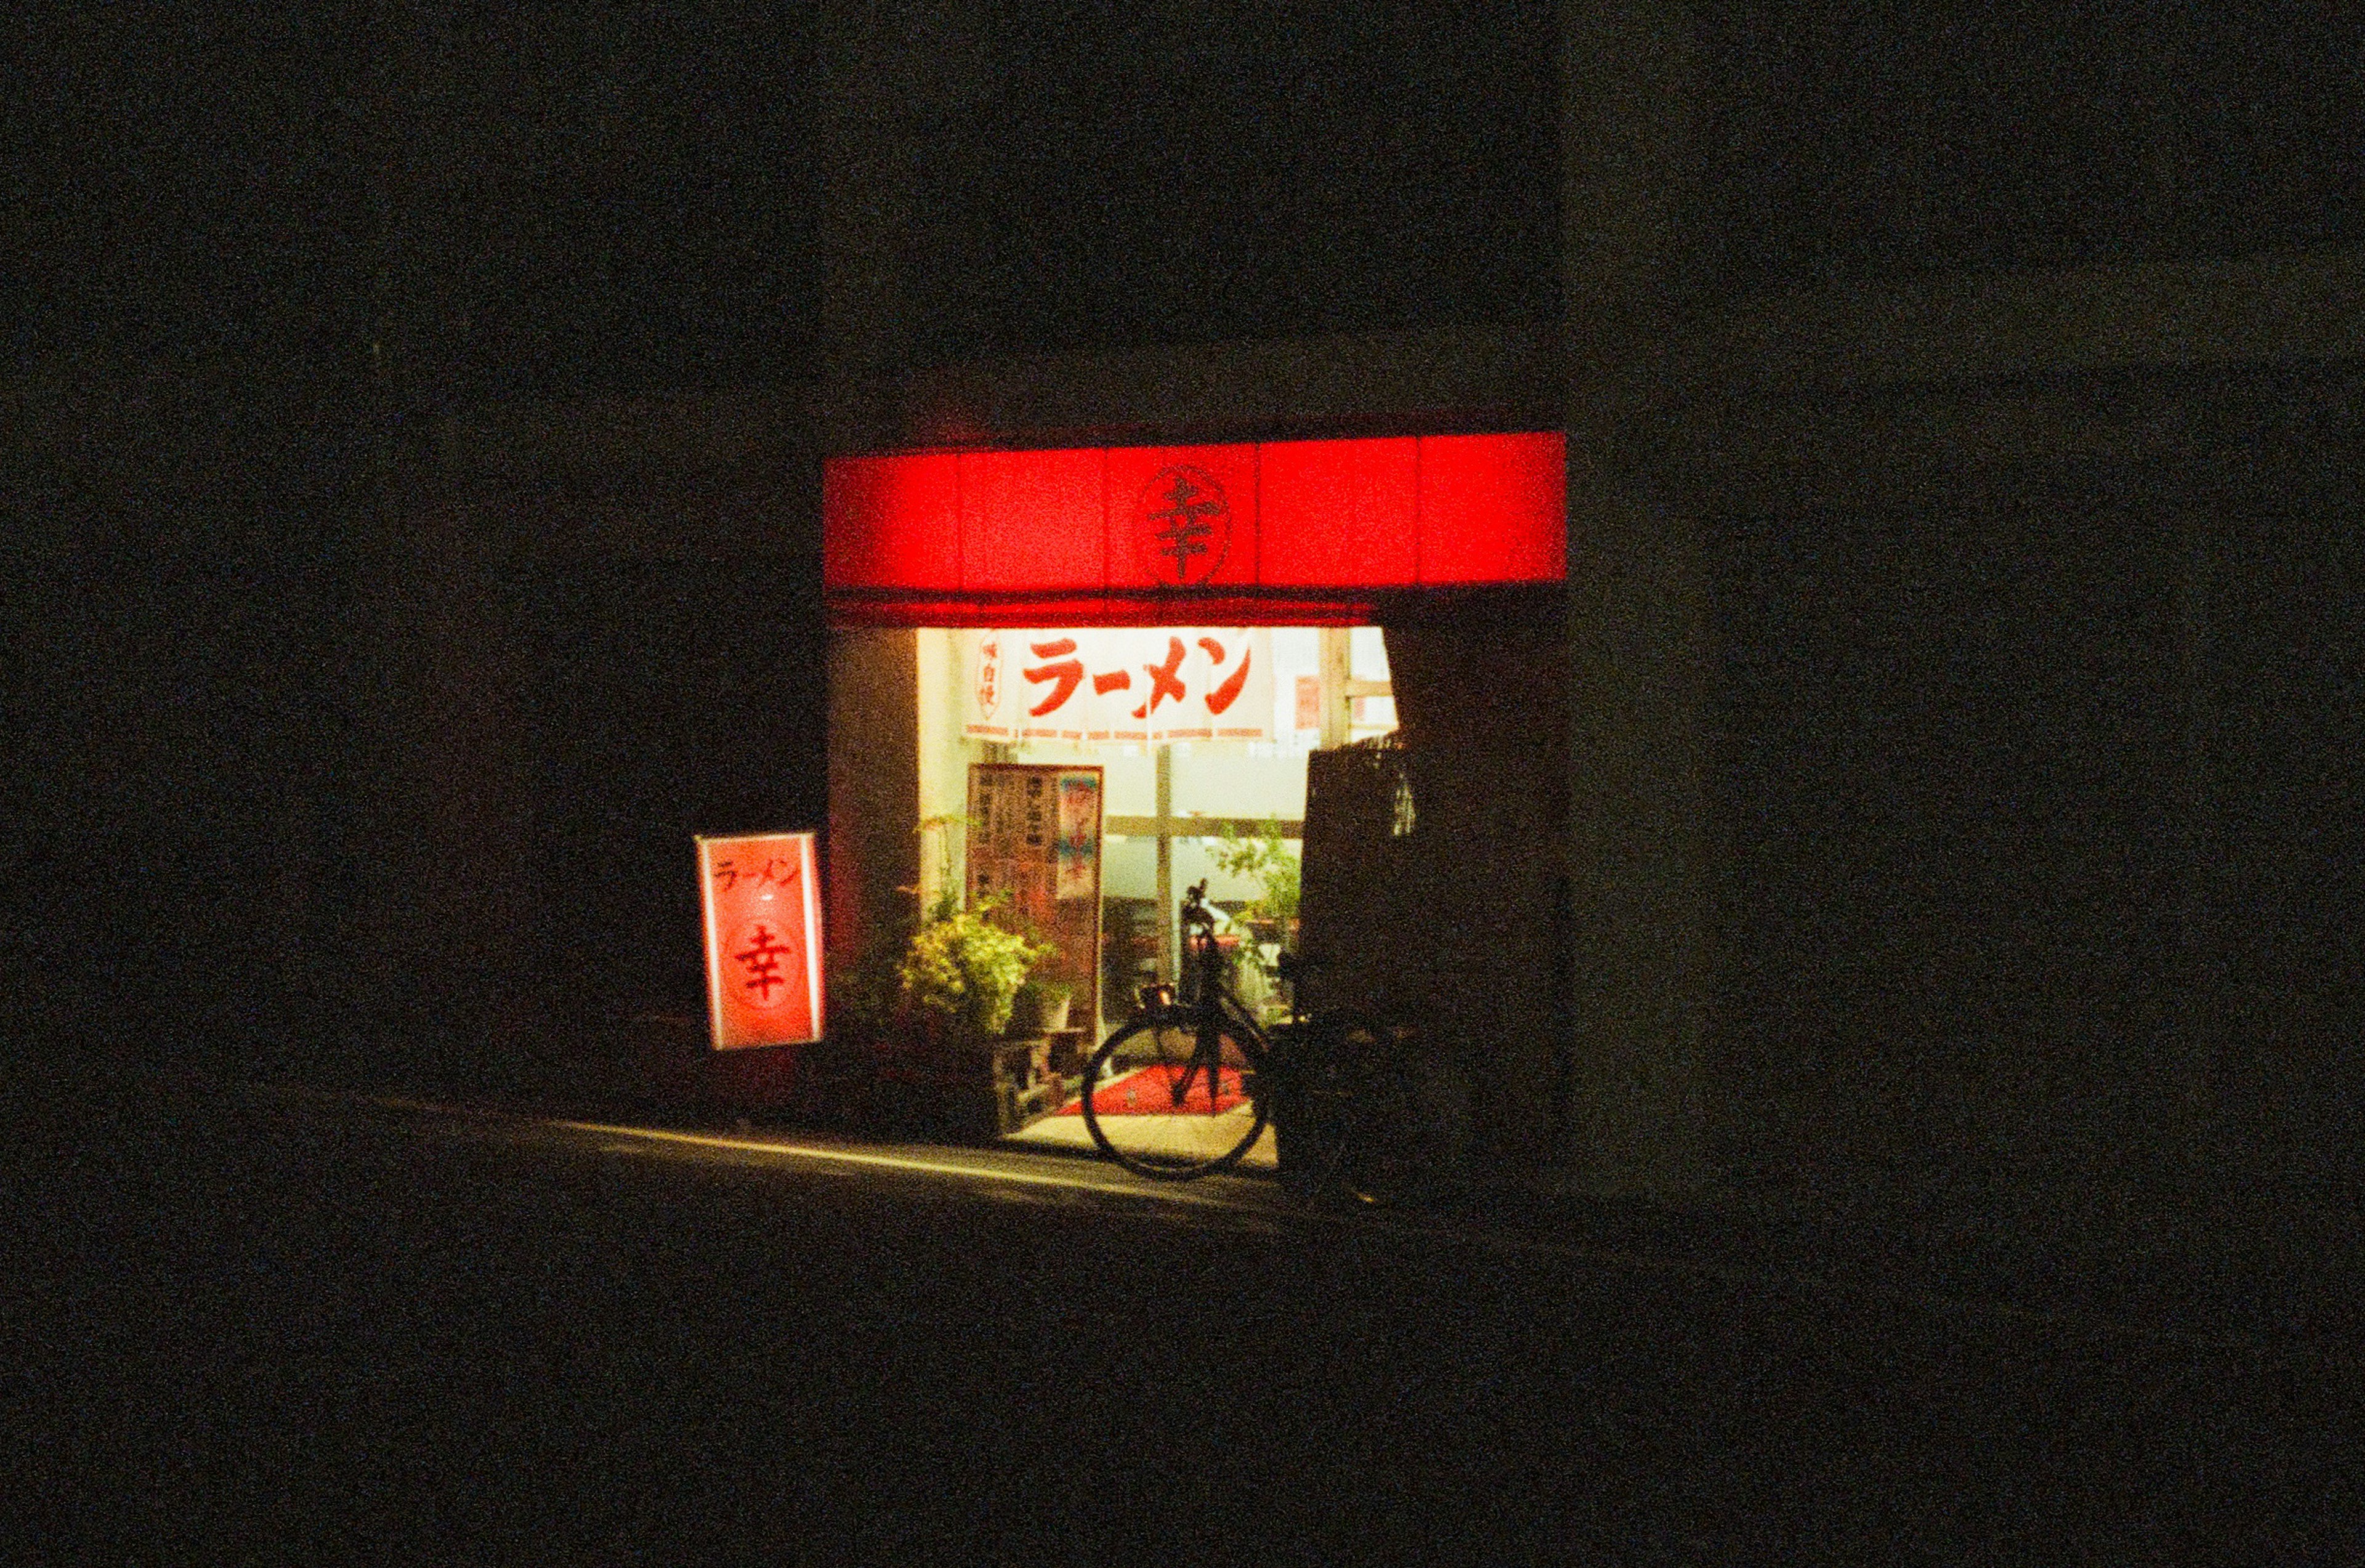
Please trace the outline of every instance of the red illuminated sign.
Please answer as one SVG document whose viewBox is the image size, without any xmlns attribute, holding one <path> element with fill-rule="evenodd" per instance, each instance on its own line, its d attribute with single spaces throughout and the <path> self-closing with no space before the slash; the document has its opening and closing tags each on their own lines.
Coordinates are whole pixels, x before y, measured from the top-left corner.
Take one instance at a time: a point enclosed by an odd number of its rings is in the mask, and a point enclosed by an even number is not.
<svg viewBox="0 0 2365 1568">
<path fill-rule="evenodd" d="M 1414 588 L 1560 582 L 1565 577 L 1565 441 L 1556 432 L 910 454 L 830 459 L 824 468 L 824 581 L 839 614 L 911 624 L 1120 624 L 1183 619 L 1239 624 L 1333 620 L 1376 594 Z"/>
<path fill-rule="evenodd" d="M 713 1045 L 718 1049 L 810 1042 L 820 1038 L 822 1020 L 820 922 L 814 871 L 814 834 L 804 833 L 697 838 Z"/>
</svg>

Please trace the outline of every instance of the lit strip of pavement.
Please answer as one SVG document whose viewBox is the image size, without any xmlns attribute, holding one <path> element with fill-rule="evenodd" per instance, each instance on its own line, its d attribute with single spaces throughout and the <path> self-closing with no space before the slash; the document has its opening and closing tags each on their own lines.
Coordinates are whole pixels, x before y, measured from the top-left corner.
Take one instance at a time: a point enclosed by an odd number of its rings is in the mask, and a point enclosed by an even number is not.
<svg viewBox="0 0 2365 1568">
<path fill-rule="evenodd" d="M 1201 1191 L 1182 1190 L 1170 1183 L 1127 1183 L 1038 1171 L 835 1147 L 565 1120 L 546 1120 L 542 1125 L 610 1137 L 624 1137 L 686 1146 L 828 1161 L 919 1174 L 943 1175 L 1154 1199 L 1196 1206 L 1261 1215 L 1287 1212 L 1269 1204 L 1248 1203 Z M 443 1110 L 447 1108 L 418 1105 L 408 1108 Z"/>
<path fill-rule="evenodd" d="M 859 1166 L 902 1172 L 1078 1191 L 1316 1226 L 1345 1226 L 1506 1253 L 1549 1257 L 1635 1272 L 1694 1276 L 1733 1288 L 1789 1290 L 1801 1294 L 1881 1300 L 1956 1320 L 1988 1319 L 2113 1338 L 2247 1356 L 2285 1354 L 2327 1366 L 2365 1367 L 2365 1352 L 2316 1338 L 2273 1339 L 2242 1332 L 2194 1332 L 2148 1327 L 2096 1313 L 2028 1306 L 2007 1301 L 1967 1297 L 1777 1267 L 1739 1267 L 1667 1254 L 1555 1240 L 1520 1232 L 1411 1221 L 1384 1209 L 1321 1210 L 1277 1201 L 1247 1201 L 1176 1183 L 1117 1181 L 863 1149 L 562 1119 L 387 1096 L 330 1093 L 273 1086 L 264 1092 L 458 1118 L 504 1121 L 594 1136 Z"/>
</svg>

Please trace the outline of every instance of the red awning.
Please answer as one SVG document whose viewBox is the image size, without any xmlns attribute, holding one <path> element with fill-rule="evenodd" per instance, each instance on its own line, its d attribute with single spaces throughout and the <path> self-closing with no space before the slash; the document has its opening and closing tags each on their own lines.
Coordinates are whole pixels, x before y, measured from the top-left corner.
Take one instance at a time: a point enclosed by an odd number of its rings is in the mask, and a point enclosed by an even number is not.
<svg viewBox="0 0 2365 1568">
<path fill-rule="evenodd" d="M 1335 623 L 1368 620 L 1374 603 L 1410 590 L 1558 582 L 1565 577 L 1564 438 L 1557 432 L 844 457 L 827 461 L 824 478 L 824 581 L 833 614 L 845 621 L 903 625 L 1136 623 L 1183 620 L 1236 624 Z"/>
</svg>

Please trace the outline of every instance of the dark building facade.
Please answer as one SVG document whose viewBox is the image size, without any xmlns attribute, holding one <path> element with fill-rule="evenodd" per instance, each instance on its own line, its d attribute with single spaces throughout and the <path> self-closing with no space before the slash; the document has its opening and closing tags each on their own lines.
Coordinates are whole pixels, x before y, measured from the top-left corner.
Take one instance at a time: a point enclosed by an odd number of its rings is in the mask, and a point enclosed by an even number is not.
<svg viewBox="0 0 2365 1568">
<path fill-rule="evenodd" d="M 12 252 L 0 409 L 7 711 L 16 734 L 0 877 L 0 965 L 27 1004 L 27 1048 L 53 1057 L 403 1079 L 424 1058 L 458 1082 L 493 1073 L 510 1047 L 485 1044 L 488 1013 L 597 1021 L 622 1010 L 684 1011 L 673 971 L 695 969 L 695 923 L 662 955 L 687 855 L 673 829 L 797 812 L 798 767 L 755 759 L 819 753 L 819 696 L 794 674 L 800 629 L 819 630 L 783 523 L 811 489 L 800 386 L 811 363 L 810 28 L 796 9 L 763 15 L 698 6 L 602 13 L 398 5 L 298 14 L 46 17 L 22 30 L 27 112 L 11 121 L 26 241 Z"/>
<path fill-rule="evenodd" d="M 2186 14 L 1992 12 L 1972 20 L 1708 5 L 1464 6 L 1449 26 L 1407 6 L 1325 20 L 1276 7 L 1216 22 L 1181 6 L 1106 18 L 1049 6 L 830 7 L 824 26 L 822 446 L 835 453 L 1532 427 L 1539 414 L 1568 433 L 1564 1116 L 1519 1139 L 1527 1157 L 1650 1184 L 1823 1169 L 2348 1180 L 2356 978 L 2351 546 L 2360 96 L 2340 71 L 2357 24 L 2321 11 L 2270 28 Z"/>
<path fill-rule="evenodd" d="M 270 330 L 163 357 L 129 329 L 85 341 L 31 326 L 10 377 L 11 489 L 29 522 L 9 595 L 17 700 L 45 741 L 9 846 L 19 969 L 39 985 L 112 926 L 74 921 L 61 867 L 165 863 L 222 918 L 136 898 L 148 937 L 182 947 L 213 999 L 291 994 L 353 1040 L 450 1013 L 455 1075 L 489 1070 L 480 1021 L 675 1010 L 695 959 L 689 833 L 823 822 L 829 810 L 821 465 L 846 454 L 1564 431 L 1567 573 L 1548 672 L 1565 726 L 1550 778 L 1561 871 L 1546 892 L 1561 1018 L 1497 1155 L 1659 1187 L 1722 1176 L 1995 1171 L 2351 1189 L 2357 1167 L 2357 413 L 2365 315 L 2357 19 L 2323 6 L 2261 21 L 2169 7 L 1987 8 L 1977 16 L 1660 3 L 1205 8 L 913 3 L 820 7 L 812 34 L 690 11 L 660 36 L 530 12 L 477 22 L 396 11 L 287 73 L 352 92 L 276 99 L 283 160 L 192 252 L 255 262 L 196 290 L 210 313 Z M 62 322 L 140 285 L 131 263 L 52 249 Z M 338 242 L 275 251 L 265 212 Z M 119 980 L 81 965 L 100 1015 Z M 185 588 L 228 614 L 168 610 Z"/>
</svg>

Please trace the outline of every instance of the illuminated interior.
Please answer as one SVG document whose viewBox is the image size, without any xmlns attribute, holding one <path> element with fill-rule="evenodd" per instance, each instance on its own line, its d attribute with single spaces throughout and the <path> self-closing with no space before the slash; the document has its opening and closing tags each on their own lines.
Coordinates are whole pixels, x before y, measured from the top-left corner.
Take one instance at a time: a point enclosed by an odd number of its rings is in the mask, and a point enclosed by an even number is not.
<svg viewBox="0 0 2365 1568">
<path fill-rule="evenodd" d="M 1098 1017 L 1072 1016 L 1073 1047 L 1095 1040 L 1131 1012 L 1131 999 L 1145 981 L 1176 977 L 1175 910 L 1183 890 L 1204 879 L 1211 902 L 1237 923 L 1225 933 L 1245 949 L 1236 975 L 1245 1000 L 1278 1011 L 1284 999 L 1271 980 L 1271 963 L 1290 935 L 1268 921 L 1249 921 L 1272 892 L 1264 877 L 1227 865 L 1226 842 L 1277 835 L 1284 856 L 1299 856 L 1309 751 L 1385 734 L 1396 726 L 1386 658 L 1380 628 L 1281 626 L 1250 628 L 1153 627 L 1138 645 L 1209 638 L 1233 659 L 1269 660 L 1270 681 L 1255 685 L 1265 739 L 1196 738 L 1151 741 L 1048 736 L 990 740 L 962 732 L 980 727 L 977 690 L 981 647 L 1014 642 L 998 708 L 1022 713 L 1057 691 L 1048 679 L 1026 686 L 1024 669 L 1047 669 L 1027 644 L 1065 654 L 1079 639 L 1045 631 L 932 629 L 918 632 L 922 800 L 931 817 L 962 812 L 971 765 L 1003 763 L 1097 767 L 1104 779 Z M 1084 1137 L 1081 1123 L 1047 1095 L 1027 1132 L 1035 1141 L 1078 1142 Z M 954 876 L 964 876 L 966 834 L 956 831 L 947 842 Z"/>
<path fill-rule="evenodd" d="M 1276 915 L 1276 871 L 1300 856 L 1309 755 L 1395 731 L 1395 694 L 1380 626 L 1398 609 L 1477 590 L 1555 586 L 1565 578 L 1564 442 L 1556 431 L 1054 450 L 903 454 L 832 458 L 824 469 L 824 579 L 833 622 L 833 819 L 845 867 L 832 916 L 856 934 L 887 885 L 871 868 L 891 864 L 914 813 L 925 838 L 916 888 L 923 901 L 1011 876 L 1015 929 L 1059 922 L 1090 1002 L 1045 1034 L 1049 1063 L 996 1064 L 997 1088 L 1024 1087 L 1021 1137 L 1082 1144 L 1087 1135 L 1073 1107 L 1083 1052 L 1131 1014 L 1141 984 L 1177 976 L 1176 906 L 1187 887 L 1205 879 L 1245 1000 L 1274 1015 L 1286 1007 L 1269 966 L 1293 935 Z M 984 815 L 1006 824 L 1020 784 L 1061 802 L 1056 839 L 1092 837 L 1097 896 L 1070 878 L 1067 853 L 970 851 Z M 1064 811 L 1071 792 L 1096 802 L 1097 837 L 1074 830 Z M 1081 910 L 1097 911 L 1097 930 L 1074 926 Z M 1270 1137 L 1250 1162 L 1270 1160 Z"/>
<path fill-rule="evenodd" d="M 1204 879 L 1219 908 L 1239 910 L 1263 891 L 1253 879 L 1227 872 L 1216 857 L 1227 827 L 1236 837 L 1276 827 L 1287 853 L 1298 852 L 1309 751 L 1389 733 L 1396 726 L 1381 630 L 1363 628 L 1255 628 L 1272 662 L 1271 740 L 1191 739 L 1160 744 L 1037 738 L 999 742 L 964 736 L 958 722 L 970 679 L 960 631 L 939 628 L 922 631 L 919 666 L 924 691 L 922 790 L 930 815 L 961 812 L 970 764 L 1002 762 L 1097 765 L 1104 777 L 1102 870 L 1104 1022 L 1141 980 L 1174 977 L 1173 910 L 1183 889 Z"/>
</svg>

